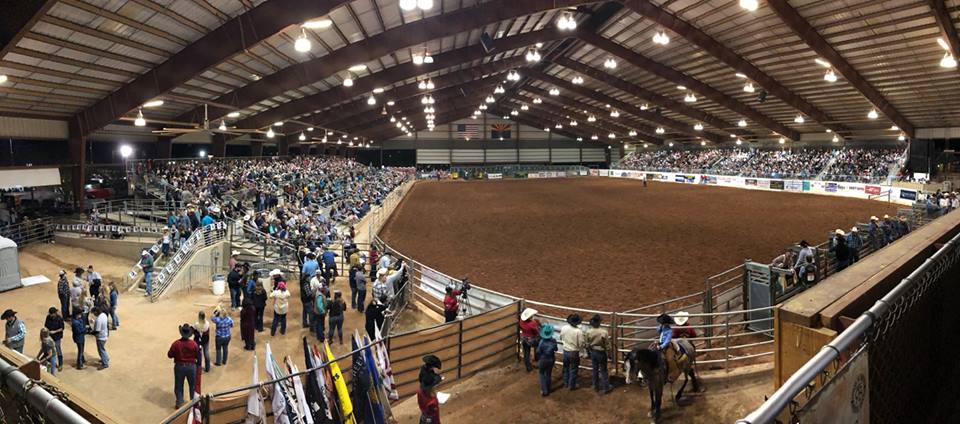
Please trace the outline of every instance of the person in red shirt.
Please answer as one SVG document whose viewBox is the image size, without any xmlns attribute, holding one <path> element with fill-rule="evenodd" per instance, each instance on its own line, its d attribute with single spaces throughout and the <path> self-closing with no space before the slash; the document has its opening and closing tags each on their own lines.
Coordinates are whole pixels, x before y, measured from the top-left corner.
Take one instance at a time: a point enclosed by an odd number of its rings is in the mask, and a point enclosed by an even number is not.
<svg viewBox="0 0 960 424">
<path fill-rule="evenodd" d="M 420 424 L 440 424 L 440 420 L 439 401 L 436 394 L 435 388 L 443 379 L 440 373 L 442 366 L 440 359 L 434 355 L 427 355 L 422 358 L 424 365 L 421 366 L 419 376 L 419 387 L 417 393 L 418 406 L 421 412 Z"/>
<path fill-rule="evenodd" d="M 197 363 L 199 348 L 196 342 L 191 339 L 193 332 L 192 327 L 188 324 L 183 324 L 179 329 L 181 338 L 173 342 L 168 351 L 168 358 L 174 359 L 174 390 L 176 398 L 176 403 L 175 407 L 178 408 L 184 403 L 183 390 L 183 381 L 186 380 L 188 385 L 190 399 L 193 400 L 195 396 Z"/>
<path fill-rule="evenodd" d="M 539 312 L 531 308 L 527 308 L 522 311 L 518 324 L 524 364 L 528 373 L 532 371 L 533 367 L 530 360 L 530 351 L 534 349 L 534 361 L 537 361 L 536 350 L 539 343 L 540 323 L 532 318 Z"/>
<path fill-rule="evenodd" d="M 459 308 L 458 296 L 461 294 L 461 290 L 455 290 L 451 287 L 446 287 L 446 293 L 443 301 L 445 321 L 447 323 L 455 321 L 457 317 Z"/>
<path fill-rule="evenodd" d="M 679 338 L 698 338 L 696 330 L 692 327 L 686 325 L 689 319 L 689 313 L 685 311 L 680 311 L 675 314 L 673 318 L 676 325 L 672 329 L 672 336 L 674 339 Z"/>
</svg>

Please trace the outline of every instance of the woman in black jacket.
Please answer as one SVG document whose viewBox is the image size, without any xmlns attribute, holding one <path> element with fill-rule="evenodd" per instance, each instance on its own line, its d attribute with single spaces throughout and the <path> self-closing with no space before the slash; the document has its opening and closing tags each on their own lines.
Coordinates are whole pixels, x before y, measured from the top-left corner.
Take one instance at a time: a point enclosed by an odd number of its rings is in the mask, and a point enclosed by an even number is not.
<svg viewBox="0 0 960 424">
<path fill-rule="evenodd" d="M 264 332 L 263 323 L 263 315 L 265 310 L 267 299 L 267 294 L 261 283 L 257 282 L 254 286 L 252 298 L 252 302 L 256 312 L 255 327 L 257 332 Z"/>
</svg>

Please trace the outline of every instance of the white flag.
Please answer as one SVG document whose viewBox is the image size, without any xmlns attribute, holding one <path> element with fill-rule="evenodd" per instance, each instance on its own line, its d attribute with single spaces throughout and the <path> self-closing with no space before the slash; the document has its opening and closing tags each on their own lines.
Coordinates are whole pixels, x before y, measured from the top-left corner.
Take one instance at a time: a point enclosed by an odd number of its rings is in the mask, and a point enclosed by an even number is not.
<svg viewBox="0 0 960 424">
<path fill-rule="evenodd" d="M 272 402 L 272 411 L 274 415 L 274 420 L 275 424 L 289 424 L 289 418 L 287 412 L 286 398 L 283 390 L 282 383 L 273 383 L 274 390 Z M 270 380 L 275 380 L 279 378 L 278 365 L 274 359 L 268 342 L 266 348 L 265 366 Z"/>
<path fill-rule="evenodd" d="M 265 420 L 265 413 L 259 387 L 251 390 L 248 396 L 247 409 L 247 415 L 245 421 L 246 424 L 254 424 L 263 423 Z M 256 354 L 254 353 L 253 371 L 252 378 L 252 385 L 259 385 L 258 368 L 258 360 Z"/>
</svg>

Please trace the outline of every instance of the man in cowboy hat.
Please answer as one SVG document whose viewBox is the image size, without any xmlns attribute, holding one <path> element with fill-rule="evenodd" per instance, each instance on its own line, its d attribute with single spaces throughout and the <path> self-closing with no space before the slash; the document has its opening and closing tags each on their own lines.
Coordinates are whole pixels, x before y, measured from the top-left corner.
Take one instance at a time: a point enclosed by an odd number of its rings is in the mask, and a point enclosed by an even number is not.
<svg viewBox="0 0 960 424">
<path fill-rule="evenodd" d="M 832 245 L 830 251 L 833 253 L 836 260 L 836 271 L 840 271 L 846 268 L 850 262 L 850 253 L 846 238 L 845 232 L 841 229 L 836 229 L 834 238 L 830 241 Z"/>
<path fill-rule="evenodd" d="M 595 314 L 590 320 L 590 327 L 585 333 L 585 337 L 592 366 L 592 381 L 593 389 L 603 394 L 609 393 L 612 389 L 610 385 L 607 364 L 607 351 L 609 347 L 609 335 L 606 329 L 601 327 L 602 319 L 601 315 Z"/>
<path fill-rule="evenodd" d="M 658 350 L 663 351 L 670 347 L 673 336 L 673 332 L 671 326 L 674 322 L 673 318 L 669 315 L 664 313 L 658 316 L 656 320 L 658 324 L 657 331 L 659 335 L 659 338 L 656 346 Z"/>
<path fill-rule="evenodd" d="M 579 314 L 572 314 L 567 317 L 567 324 L 562 327 L 560 331 L 560 341 L 562 345 L 563 359 L 563 385 L 571 390 L 575 390 L 580 361 L 580 350 L 585 347 L 585 343 L 583 333 L 579 326 L 582 321 Z"/>
<path fill-rule="evenodd" d="M 540 323 L 532 318 L 539 312 L 531 308 L 526 308 L 521 312 L 518 325 L 522 350 L 523 360 L 528 373 L 533 369 L 530 359 L 530 353 L 531 349 L 536 350 L 539 342 Z M 538 360 L 535 352 L 534 361 Z"/>
<path fill-rule="evenodd" d="M 0 319 L 6 320 L 5 327 L 5 335 L 3 343 L 5 346 L 22 354 L 23 353 L 24 343 L 27 333 L 26 325 L 16 317 L 17 312 L 11 309 L 7 309 L 1 314 Z"/>
<path fill-rule="evenodd" d="M 423 364 L 420 369 L 418 377 L 419 385 L 417 396 L 418 406 L 421 412 L 420 424 L 440 424 L 440 417 L 439 402 L 436 392 L 436 386 L 442 382 L 443 378 L 440 372 L 442 364 L 439 358 L 434 355 L 427 355 L 422 358 Z"/>
<path fill-rule="evenodd" d="M 141 258 L 137 265 L 144 271 L 145 292 L 145 296 L 150 297 L 152 294 L 152 279 L 154 267 L 154 259 L 148 250 L 143 250 L 141 253 Z"/>
<path fill-rule="evenodd" d="M 550 324 L 546 324 L 540 329 L 539 336 L 539 343 L 536 348 L 535 356 L 537 357 L 540 388 L 542 396 L 547 396 L 550 391 L 552 383 L 552 372 L 555 362 L 555 355 L 558 349 L 557 341 L 554 338 L 554 326 Z"/>
<path fill-rule="evenodd" d="M 859 230 L 857 226 L 853 226 L 846 237 L 847 245 L 850 252 L 850 264 L 855 263 L 859 261 L 860 255 L 860 250 L 863 246 L 863 241 L 859 234 Z"/>
<path fill-rule="evenodd" d="M 696 330 L 692 327 L 687 325 L 689 318 L 689 313 L 686 311 L 679 311 L 674 315 L 673 319 L 676 325 L 676 326 L 672 328 L 672 339 L 683 338 L 698 338 Z"/>
<path fill-rule="evenodd" d="M 869 225 L 868 230 L 868 235 L 871 241 L 872 246 L 874 250 L 878 250 L 886 244 L 880 227 L 879 218 L 875 216 L 871 216 Z"/>
<path fill-rule="evenodd" d="M 814 258 L 814 251 L 806 240 L 802 240 L 799 244 L 800 248 L 798 254 L 796 263 L 794 264 L 794 268 L 796 275 L 801 275 L 801 269 L 807 262 L 807 258 Z"/>
</svg>

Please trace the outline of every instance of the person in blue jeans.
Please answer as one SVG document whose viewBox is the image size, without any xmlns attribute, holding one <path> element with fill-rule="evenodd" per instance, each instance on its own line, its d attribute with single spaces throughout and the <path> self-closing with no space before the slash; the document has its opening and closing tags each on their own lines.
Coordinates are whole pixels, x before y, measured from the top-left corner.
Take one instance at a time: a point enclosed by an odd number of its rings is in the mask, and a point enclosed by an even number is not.
<svg viewBox="0 0 960 424">
<path fill-rule="evenodd" d="M 209 347 L 210 325 L 203 310 L 198 313 L 198 320 L 194 326 L 194 341 L 199 347 L 201 354 L 197 358 L 197 366 L 203 366 L 203 372 L 210 372 L 210 360 Z"/>
<path fill-rule="evenodd" d="M 231 337 L 231 331 L 234 323 L 231 317 L 219 307 L 214 311 L 214 317 L 210 320 L 216 325 L 215 334 L 216 354 L 214 366 L 226 365 L 228 357 L 228 347 Z"/>
<path fill-rule="evenodd" d="M 109 356 L 106 350 L 106 345 L 109 335 L 109 327 L 106 312 L 95 308 L 94 312 L 97 316 L 94 328 L 96 336 L 96 342 L 101 364 L 98 368 L 99 371 L 109 367 Z"/>
<path fill-rule="evenodd" d="M 73 341 L 77 347 L 76 369 L 80 370 L 84 369 L 85 361 L 84 353 L 85 337 L 87 331 L 87 327 L 86 323 L 83 319 L 82 313 L 79 310 L 74 312 L 71 322 L 72 336 Z"/>
<path fill-rule="evenodd" d="M 109 285 L 109 301 L 111 317 L 112 325 L 112 329 L 114 330 L 119 327 L 119 321 L 117 313 L 118 302 L 119 294 L 118 290 L 115 285 L 112 281 Z"/>
<path fill-rule="evenodd" d="M 338 333 L 339 343 L 343 345 L 343 334 L 342 329 L 344 318 L 344 313 L 346 309 L 346 305 L 342 298 L 342 294 L 339 290 L 334 292 L 334 298 L 327 303 L 327 310 L 329 317 L 327 338 L 332 342 L 335 331 Z"/>
<path fill-rule="evenodd" d="M 154 260 L 152 256 L 146 249 L 141 252 L 141 259 L 139 264 L 144 273 L 145 291 L 145 296 L 150 297 L 152 294 L 152 277 L 154 264 Z"/>
<path fill-rule="evenodd" d="M 554 337 L 554 327 L 550 324 L 546 324 L 541 328 L 540 335 L 540 342 L 536 349 L 536 355 L 538 358 L 538 370 L 541 394 L 543 396 L 548 396 L 550 392 L 552 380 L 552 373 L 556 358 L 555 355 L 558 349 L 558 345 Z"/>
<path fill-rule="evenodd" d="M 571 314 L 567 319 L 568 325 L 563 326 L 560 331 L 560 342 L 562 343 L 563 361 L 563 385 L 571 390 L 575 390 L 580 361 L 580 351 L 584 346 L 584 340 L 583 333 L 579 326 L 582 320 L 579 314 Z"/>
</svg>

